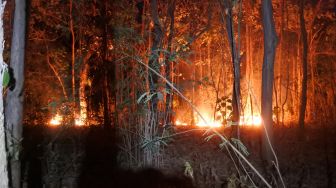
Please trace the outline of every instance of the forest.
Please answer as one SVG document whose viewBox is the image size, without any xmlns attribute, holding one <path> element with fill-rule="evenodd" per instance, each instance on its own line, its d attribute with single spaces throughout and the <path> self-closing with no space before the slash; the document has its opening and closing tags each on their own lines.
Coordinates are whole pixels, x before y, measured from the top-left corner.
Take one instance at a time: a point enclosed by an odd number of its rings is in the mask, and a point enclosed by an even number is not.
<svg viewBox="0 0 336 188">
<path fill-rule="evenodd" d="M 190 188 L 247 188 L 254 187 L 281 188 L 336 187 L 336 0 L 118 0 L 0 0 L 0 79 L 2 91 L 0 97 L 0 188 L 95 188 L 99 187 Z"/>
</svg>

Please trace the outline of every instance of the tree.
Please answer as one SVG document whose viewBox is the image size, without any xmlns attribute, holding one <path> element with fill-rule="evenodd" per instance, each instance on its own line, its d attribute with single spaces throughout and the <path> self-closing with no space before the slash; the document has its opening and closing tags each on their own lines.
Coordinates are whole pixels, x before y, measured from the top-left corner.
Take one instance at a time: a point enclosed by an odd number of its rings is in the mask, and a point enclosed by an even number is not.
<svg viewBox="0 0 336 188">
<path fill-rule="evenodd" d="M 274 24 L 273 15 L 272 4 L 271 0 L 262 0 L 262 17 L 264 37 L 264 52 L 262 72 L 262 83 L 261 106 L 261 114 L 263 121 L 264 125 L 263 148 L 263 155 L 265 160 L 271 165 L 272 159 L 272 139 L 273 135 L 272 134 L 273 130 L 272 113 L 272 95 L 273 91 L 274 71 L 274 67 L 275 51 L 277 43 L 277 38 Z"/>
<path fill-rule="evenodd" d="M 15 8 L 13 30 L 12 40 L 11 44 L 10 67 L 11 71 L 13 71 L 12 79 L 14 80 L 10 86 L 7 94 L 5 108 L 5 118 L 7 131 L 8 134 L 6 135 L 9 153 L 10 163 L 10 167 L 11 183 L 13 188 L 19 188 L 21 185 L 21 165 L 19 157 L 20 157 L 20 148 L 22 137 L 22 130 L 23 108 L 23 97 L 24 75 L 25 42 L 26 22 L 26 0 L 15 0 Z"/>
<path fill-rule="evenodd" d="M 9 187 L 8 182 L 7 162 L 6 143 L 5 135 L 4 118 L 3 100 L 2 89 L 3 91 L 4 75 L 6 74 L 8 75 L 7 65 L 4 62 L 3 58 L 4 40 L 3 18 L 3 15 L 5 7 L 6 1 L 2 2 L 1 1 L 0 10 L 0 61 L 0 85 L 1 83 L 0 90 L 0 181 L 0 187 Z"/>
<path fill-rule="evenodd" d="M 174 56 L 172 47 L 172 43 L 174 35 L 174 25 L 175 15 L 174 15 L 176 4 L 176 0 L 171 0 L 169 1 L 168 10 L 167 12 L 170 19 L 169 33 L 168 37 L 167 52 L 165 66 L 165 75 L 168 81 L 172 82 L 173 69 L 174 63 Z M 173 92 L 169 84 L 166 84 L 166 88 L 168 92 L 166 96 L 166 104 L 167 122 L 165 122 L 169 125 L 172 125 L 172 120 L 173 100 Z"/>
<path fill-rule="evenodd" d="M 300 0 L 300 30 L 301 30 L 303 50 L 302 55 L 302 68 L 303 72 L 302 79 L 302 86 L 300 102 L 299 120 L 299 124 L 300 128 L 304 128 L 304 121 L 306 109 L 307 97 L 307 71 L 308 63 L 307 56 L 308 46 L 307 37 L 307 33 L 305 25 L 304 14 L 304 4 L 305 0 Z"/>
<path fill-rule="evenodd" d="M 233 88 L 233 95 L 232 100 L 233 116 L 232 121 L 238 124 L 239 123 L 240 111 L 240 61 L 239 52 L 237 48 L 237 45 L 235 41 L 234 33 L 233 29 L 234 29 L 233 23 L 232 8 L 232 2 L 228 0 L 224 0 L 223 2 L 225 7 L 226 17 L 226 28 L 229 41 L 230 45 L 232 61 L 233 65 L 233 73 L 234 77 Z M 239 128 L 237 124 L 236 128 L 237 133 L 237 137 L 239 137 Z"/>
<path fill-rule="evenodd" d="M 158 5 L 156 0 L 151 0 L 150 2 L 151 12 L 151 16 L 154 26 L 153 25 L 152 40 L 151 53 L 148 64 L 149 66 L 158 72 L 159 72 L 160 67 L 159 62 L 159 57 L 160 55 L 159 50 L 162 45 L 162 39 L 163 35 L 162 28 L 159 17 L 158 12 Z M 156 116 L 158 101 L 157 93 L 158 83 L 158 76 L 150 70 L 148 74 L 148 78 L 150 93 L 154 94 L 151 100 L 150 109 L 152 113 L 153 117 L 156 121 Z"/>
</svg>

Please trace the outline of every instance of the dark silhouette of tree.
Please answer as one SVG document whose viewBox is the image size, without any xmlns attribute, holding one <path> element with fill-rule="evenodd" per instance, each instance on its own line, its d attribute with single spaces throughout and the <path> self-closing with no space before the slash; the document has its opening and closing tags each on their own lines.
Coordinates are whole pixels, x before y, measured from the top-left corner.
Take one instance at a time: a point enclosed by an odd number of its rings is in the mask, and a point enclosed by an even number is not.
<svg viewBox="0 0 336 188">
<path fill-rule="evenodd" d="M 151 0 L 150 2 L 151 16 L 153 24 L 152 39 L 151 54 L 149 58 L 149 61 L 148 66 L 152 68 L 158 72 L 160 72 L 159 57 L 160 55 L 159 50 L 162 45 L 162 38 L 163 36 L 162 27 L 160 23 L 158 12 L 158 5 L 156 0 Z M 158 93 L 158 76 L 154 73 L 152 71 L 148 71 L 148 78 L 150 93 L 154 94 L 151 99 L 150 109 L 152 113 L 154 119 L 156 119 L 156 115 L 158 102 L 157 91 Z M 153 121 L 156 122 L 158 121 Z"/>
<path fill-rule="evenodd" d="M 174 64 L 174 56 L 172 47 L 172 43 L 174 35 L 174 27 L 175 13 L 174 15 L 176 4 L 176 0 L 170 0 L 168 6 L 168 15 L 170 20 L 169 33 L 168 38 L 167 51 L 165 63 L 165 75 L 168 81 L 172 81 L 173 68 Z M 167 84 L 166 83 L 166 88 L 168 92 L 166 96 L 166 109 L 165 109 L 167 117 L 166 123 L 169 125 L 172 125 L 172 120 L 173 100 L 173 92 L 169 85 Z"/>
<path fill-rule="evenodd" d="M 277 42 L 277 38 L 274 24 L 273 15 L 272 4 L 271 0 L 262 0 L 262 17 L 264 37 L 264 52 L 262 72 L 262 83 L 261 106 L 261 114 L 263 121 L 264 126 L 263 147 L 263 156 L 270 166 L 272 163 L 273 158 L 272 155 L 271 147 L 273 135 L 272 106 L 272 95 L 273 91 L 274 71 L 274 65 L 275 53 Z"/>
<path fill-rule="evenodd" d="M 240 60 L 239 53 L 237 50 L 237 44 L 236 44 L 233 30 L 234 26 L 233 26 L 232 5 L 233 7 L 232 2 L 228 0 L 224 0 L 223 2 L 226 15 L 226 29 L 230 45 L 232 62 L 233 66 L 233 73 L 234 77 L 233 86 L 232 105 L 233 111 L 232 109 L 233 115 L 232 120 L 236 125 L 235 126 L 237 137 L 239 137 L 239 129 L 238 125 L 240 114 Z"/>
<path fill-rule="evenodd" d="M 302 56 L 302 68 L 303 72 L 302 77 L 302 83 L 301 94 L 300 103 L 299 120 L 299 124 L 300 128 L 304 128 L 304 122 L 306 110 L 307 96 L 307 77 L 308 61 L 307 56 L 308 46 L 307 37 L 307 33 L 305 25 L 304 12 L 304 6 L 305 0 L 300 0 L 300 29 L 302 37 L 302 43 L 303 47 Z"/>
</svg>

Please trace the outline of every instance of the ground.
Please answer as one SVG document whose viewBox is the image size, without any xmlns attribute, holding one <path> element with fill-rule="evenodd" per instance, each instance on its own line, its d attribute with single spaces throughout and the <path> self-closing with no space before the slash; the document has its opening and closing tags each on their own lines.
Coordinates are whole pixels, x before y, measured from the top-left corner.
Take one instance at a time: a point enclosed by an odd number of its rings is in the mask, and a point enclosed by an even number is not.
<svg viewBox="0 0 336 188">
<path fill-rule="evenodd" d="M 306 128 L 302 141 L 299 140 L 302 130 L 295 128 L 274 128 L 274 148 L 278 158 L 281 172 L 287 187 L 310 187 L 314 188 L 319 187 L 336 187 L 336 130 L 332 127 L 322 127 L 318 128 Z M 237 172 L 226 150 L 219 148 L 220 140 L 215 138 L 209 141 L 205 140 L 203 135 L 204 131 L 196 131 L 176 137 L 165 151 L 164 169 L 172 173 L 183 173 L 186 162 L 190 163 L 193 169 L 194 177 L 194 182 L 200 187 L 219 187 L 224 186 L 234 177 Z M 241 131 L 241 140 L 248 149 L 250 155 L 246 158 L 263 173 L 260 147 L 261 143 L 261 136 L 259 128 L 243 128 Z M 248 167 L 247 171 L 251 173 L 257 184 L 261 182 L 259 180 Z M 178 128 L 177 132 L 185 131 L 186 128 Z"/>
<path fill-rule="evenodd" d="M 24 166 L 24 182 L 30 187 L 42 187 L 42 182 L 47 182 L 50 187 L 58 187 L 65 184 L 70 187 L 157 187 L 158 183 L 162 187 L 239 187 L 231 182 L 237 178 L 237 172 L 227 151 L 219 148 L 220 140 L 215 136 L 210 141 L 205 141 L 204 131 L 199 130 L 190 131 L 192 127 L 175 128 L 175 133 L 180 133 L 184 131 L 189 131 L 188 133 L 175 136 L 164 149 L 162 165 L 162 169 L 153 169 L 149 168 L 136 171 L 128 170 L 119 168 L 116 159 L 118 149 L 115 144 L 115 131 L 101 128 L 67 129 L 63 130 L 45 127 L 31 127 L 27 126 L 24 133 L 25 139 L 23 140 L 24 148 L 23 162 Z M 287 187 L 336 187 L 336 131 L 331 124 L 329 127 L 306 128 L 303 135 L 298 128 L 274 128 L 274 146 L 280 165 L 280 169 Z M 260 128 L 243 128 L 240 132 L 242 141 L 250 153 L 247 159 L 259 170 L 264 173 L 263 163 L 260 157 L 260 147 L 261 141 Z M 255 181 L 258 187 L 262 187 L 259 178 L 247 167 L 248 172 Z M 223 132 L 228 135 L 230 131 Z M 57 138 L 54 142 L 55 134 Z M 269 173 L 264 176 L 269 177 Z"/>
</svg>

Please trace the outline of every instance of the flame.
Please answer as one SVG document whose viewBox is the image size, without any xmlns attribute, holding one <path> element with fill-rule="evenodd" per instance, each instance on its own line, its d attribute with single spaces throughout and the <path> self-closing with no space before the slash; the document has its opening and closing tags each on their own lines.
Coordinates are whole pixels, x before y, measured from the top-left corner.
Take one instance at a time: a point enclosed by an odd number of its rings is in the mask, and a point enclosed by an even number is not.
<svg viewBox="0 0 336 188">
<path fill-rule="evenodd" d="M 203 115 L 204 120 L 198 115 L 196 114 L 194 115 L 195 125 L 199 127 L 206 127 L 217 128 L 223 126 L 223 118 L 221 114 L 220 113 L 216 113 L 216 116 L 215 121 L 210 111 L 201 111 L 202 117 Z M 240 117 L 239 125 L 242 126 L 249 126 L 258 127 L 262 125 L 262 119 L 260 115 L 245 115 Z M 181 119 L 177 119 L 175 122 L 175 125 L 178 126 L 186 126 L 189 124 L 185 122 L 180 120 Z"/>
<path fill-rule="evenodd" d="M 175 123 L 176 126 L 187 126 L 188 124 L 179 120 L 176 120 Z"/>
<path fill-rule="evenodd" d="M 49 125 L 52 126 L 59 126 L 61 125 L 63 121 L 63 117 L 61 115 L 57 114 L 54 117 L 53 116 L 49 122 Z M 78 116 L 80 117 L 76 117 L 75 120 L 75 126 L 84 126 L 86 121 L 85 115 L 84 117 L 82 116 Z"/>
<path fill-rule="evenodd" d="M 49 122 L 49 124 L 53 126 L 57 126 L 60 125 L 63 119 L 63 117 L 58 114 L 56 114 Z"/>
<path fill-rule="evenodd" d="M 195 125 L 199 127 L 206 127 L 217 128 L 222 126 L 222 118 L 220 114 L 221 113 L 216 113 L 216 120 L 214 120 L 213 116 L 213 112 L 210 111 L 212 110 L 207 110 L 203 109 L 199 111 L 201 113 L 203 118 L 202 118 L 196 113 L 194 113 L 194 117 Z M 182 119 L 178 119 L 175 121 L 175 125 L 178 126 L 186 126 L 191 124 L 189 122 L 189 124 L 184 121 L 180 120 Z M 203 119 L 204 117 L 204 121 Z"/>
<path fill-rule="evenodd" d="M 262 120 L 261 116 L 255 115 L 244 115 L 246 116 L 242 116 L 241 115 L 239 124 L 245 126 L 261 126 L 262 122 Z"/>
<path fill-rule="evenodd" d="M 78 126 L 84 126 L 85 124 L 85 119 L 87 119 L 82 116 L 81 116 L 75 119 L 75 125 Z"/>
<path fill-rule="evenodd" d="M 203 113 L 202 117 L 205 119 L 203 119 L 197 115 L 195 116 L 196 126 L 201 127 L 210 127 L 215 128 L 220 127 L 222 126 L 222 122 L 219 120 L 214 120 L 214 118 L 209 114 L 211 113 Z M 218 117 L 218 119 L 221 119 L 221 116 L 218 114 L 216 114 L 216 117 Z"/>
</svg>

